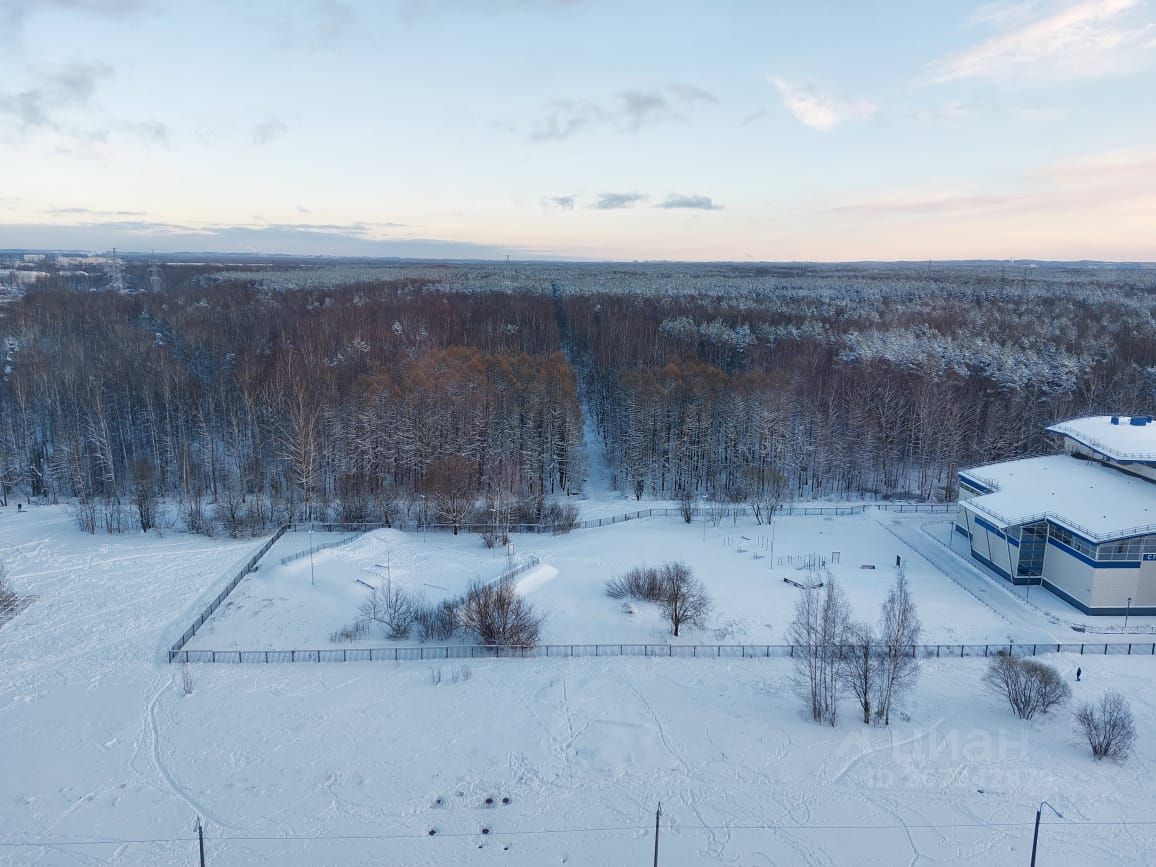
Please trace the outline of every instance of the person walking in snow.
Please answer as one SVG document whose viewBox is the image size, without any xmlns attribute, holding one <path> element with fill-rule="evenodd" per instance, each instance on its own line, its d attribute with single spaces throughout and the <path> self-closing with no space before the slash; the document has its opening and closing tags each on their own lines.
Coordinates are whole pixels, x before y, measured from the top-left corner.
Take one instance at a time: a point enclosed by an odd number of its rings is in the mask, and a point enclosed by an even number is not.
<svg viewBox="0 0 1156 867">
<path fill-rule="evenodd" d="M 1080 682 L 1081 678 L 1082 670 L 1079 666 L 1076 673 L 1076 678 L 1077 682 Z"/>
</svg>

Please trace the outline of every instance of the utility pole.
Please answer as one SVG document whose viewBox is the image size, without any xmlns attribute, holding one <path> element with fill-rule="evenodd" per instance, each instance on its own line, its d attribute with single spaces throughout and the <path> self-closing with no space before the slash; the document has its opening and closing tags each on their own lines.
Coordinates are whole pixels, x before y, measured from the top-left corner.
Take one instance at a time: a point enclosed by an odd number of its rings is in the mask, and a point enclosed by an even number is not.
<svg viewBox="0 0 1156 867">
<path fill-rule="evenodd" d="M 659 802 L 656 813 L 655 832 L 654 858 L 653 863 L 654 867 L 658 867 L 659 863 L 659 840 L 661 809 L 661 802 Z M 201 867 L 204 867 L 203 862 Z"/>
<path fill-rule="evenodd" d="M 313 526 L 311 522 L 309 530 L 310 559 L 311 581 L 311 586 L 315 586 L 314 564 L 314 560 L 313 556 L 314 552 L 313 545 Z"/>
<path fill-rule="evenodd" d="M 1128 621 L 1130 612 L 1130 607 L 1132 599 L 1131 597 L 1128 597 L 1126 611 L 1124 621 L 1124 629 L 1126 630 L 1128 625 Z"/>
<path fill-rule="evenodd" d="M 1062 814 L 1048 802 L 1042 801 L 1037 809 L 1035 820 L 1035 824 L 1031 857 L 1031 867 L 1036 867 L 1036 858 L 1039 829 L 1042 809 L 1045 805 L 1059 818 L 1064 818 Z"/>
<path fill-rule="evenodd" d="M 200 867 L 205 867 L 206 863 L 205 857 L 203 833 L 203 825 L 199 816 L 198 815 L 196 823 L 196 830 L 198 835 L 199 851 L 199 861 Z"/>
</svg>

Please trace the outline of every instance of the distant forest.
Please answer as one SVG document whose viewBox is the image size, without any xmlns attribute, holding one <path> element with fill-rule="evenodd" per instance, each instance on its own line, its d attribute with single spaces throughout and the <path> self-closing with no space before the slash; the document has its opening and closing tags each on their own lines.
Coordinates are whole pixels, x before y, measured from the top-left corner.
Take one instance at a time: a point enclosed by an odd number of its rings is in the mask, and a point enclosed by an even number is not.
<svg viewBox="0 0 1156 867">
<path fill-rule="evenodd" d="M 975 266 L 871 267 L 456 265 L 244 269 L 188 264 L 165 266 L 162 292 L 80 291 L 52 278 L 0 307 L 0 497 L 74 502 L 82 528 L 116 531 L 151 525 L 175 502 L 184 525 L 198 532 L 258 533 L 289 519 L 443 522 L 559 520 L 560 503 L 584 490 L 589 437 L 600 437 L 616 484 L 628 496 L 769 505 L 787 499 L 841 497 L 952 499 L 957 467 L 1049 450 L 1045 425 L 1082 413 L 1151 413 L 1156 397 L 1156 271 Z"/>
</svg>

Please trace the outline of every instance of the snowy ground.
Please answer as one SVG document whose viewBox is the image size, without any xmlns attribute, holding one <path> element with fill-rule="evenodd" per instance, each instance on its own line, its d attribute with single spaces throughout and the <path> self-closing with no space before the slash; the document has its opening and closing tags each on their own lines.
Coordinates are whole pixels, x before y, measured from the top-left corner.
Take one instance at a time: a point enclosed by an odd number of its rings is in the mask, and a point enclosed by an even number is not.
<svg viewBox="0 0 1156 867">
<path fill-rule="evenodd" d="M 1116 688 L 1132 700 L 1140 734 L 1136 756 L 1124 765 L 1096 764 L 1073 735 L 1068 712 L 1023 724 L 978 689 L 982 659 L 928 662 L 904 716 L 888 729 L 864 728 L 847 703 L 839 729 L 820 728 L 802 718 L 784 660 L 597 659 L 471 662 L 467 680 L 457 664 L 193 665 L 194 692 L 182 694 L 179 668 L 163 664 L 163 649 L 257 544 L 182 537 L 90 537 L 77 533 L 62 509 L 42 508 L 20 516 L 0 513 L 0 554 L 10 563 L 15 589 L 40 598 L 0 631 L 0 729 L 5 733 L 0 794 L 0 864 L 195 864 L 190 828 L 197 813 L 206 820 L 208 864 L 649 864 L 655 804 L 663 801 L 662 864 L 1023 864 L 1028 860 L 1035 806 L 1045 797 L 1065 815 L 1041 828 L 1040 864 L 1147 864 L 1156 845 L 1150 805 L 1156 801 L 1156 662 L 1150 657 L 1053 657 L 1065 676 L 1082 664 L 1085 680 L 1072 686 L 1079 700 Z M 530 593 L 545 594 L 564 580 L 564 548 L 575 536 L 539 539 L 556 552 L 559 574 Z M 700 538 L 697 543 L 729 574 L 747 559 Z M 941 575 L 936 585 L 916 584 L 925 623 L 939 617 L 927 596 L 955 582 Z M 644 521 L 612 529 L 628 533 L 663 525 Z M 970 619 L 968 593 L 961 587 L 960 619 Z M 67 846 L 68 841 L 146 841 Z"/>
<path fill-rule="evenodd" d="M 332 633 L 355 621 L 359 605 L 370 592 L 366 584 L 375 586 L 387 579 L 432 601 L 462 593 L 475 577 L 490 581 L 508 568 L 506 552 L 486 549 L 476 534 L 406 533 L 396 530 L 378 530 L 355 539 L 351 543 L 317 552 L 312 558 L 304 557 L 282 566 L 280 559 L 310 549 L 309 533 L 286 533 L 262 559 L 260 569 L 242 581 L 220 609 L 187 645 L 188 649 L 232 650 L 313 649 L 336 646 L 329 641 Z M 312 543 L 318 546 L 351 538 L 348 534 L 313 534 Z M 380 634 L 357 642 L 355 646 L 383 646 Z"/>
<path fill-rule="evenodd" d="M 528 534 L 515 537 L 516 559 L 534 553 L 542 565 L 519 579 L 520 590 L 546 616 L 543 643 L 651 643 L 673 641 L 656 605 L 611 600 L 604 593 L 605 582 L 638 564 L 678 560 L 688 563 L 713 596 L 714 608 L 706 629 L 685 629 L 679 643 L 784 644 L 800 590 L 783 579 L 804 583 L 813 578 L 803 559 L 812 554 L 822 559 L 846 592 L 856 618 L 873 624 L 895 574 L 895 556 L 903 556 L 928 643 L 980 644 L 1016 641 L 1048 643 L 1115 640 L 1115 636 L 1081 636 L 1046 610 L 1025 605 L 1023 599 L 935 541 L 949 531 L 949 523 L 923 515 L 871 512 L 846 517 L 788 516 L 777 518 L 773 530 L 748 518 L 715 526 L 701 522 L 688 526 L 679 518 L 650 518 L 557 536 Z M 330 643 L 331 633 L 355 619 L 358 604 L 370 592 L 358 579 L 377 584 L 388 562 L 393 580 L 434 600 L 459 594 L 473 577 L 494 578 L 509 565 L 505 553 L 485 549 L 477 535 L 422 534 L 385 530 L 370 533 L 351 544 L 316 554 L 311 570 L 308 557 L 280 567 L 280 557 L 309 547 L 307 534 L 287 534 L 189 644 L 189 650 L 304 650 L 351 645 Z M 355 646 L 389 646 L 381 633 L 372 633 Z M 1050 594 L 1037 588 L 1036 598 Z"/>
</svg>

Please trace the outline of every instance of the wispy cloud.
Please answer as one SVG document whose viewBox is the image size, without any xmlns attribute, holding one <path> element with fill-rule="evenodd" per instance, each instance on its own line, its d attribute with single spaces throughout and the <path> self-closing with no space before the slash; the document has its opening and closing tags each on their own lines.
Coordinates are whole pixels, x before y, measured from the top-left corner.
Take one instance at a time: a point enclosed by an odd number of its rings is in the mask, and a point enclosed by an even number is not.
<svg viewBox="0 0 1156 867">
<path fill-rule="evenodd" d="M 510 255 L 522 258 L 533 258 L 542 255 L 536 250 L 434 238 L 387 236 L 370 227 L 391 224 L 237 224 L 189 225 L 138 220 L 110 220 L 69 223 L 9 223 L 2 226 L 5 243 L 17 248 L 46 249 L 108 249 L 115 246 L 124 251 L 153 249 L 166 252 L 251 252 L 349 256 L 380 256 L 455 259 L 500 259 Z"/>
<path fill-rule="evenodd" d="M 655 207 L 665 209 L 721 210 L 722 206 L 715 203 L 711 197 L 700 195 L 689 195 L 671 194 Z"/>
<path fill-rule="evenodd" d="M 851 100 L 819 93 L 814 87 L 793 83 L 773 75 L 770 80 L 778 91 L 786 108 L 799 122 L 811 128 L 826 132 L 831 131 L 848 120 L 871 118 L 877 111 L 876 103 L 866 100 Z"/>
<path fill-rule="evenodd" d="M 1020 76 L 1061 80 L 1102 76 L 1127 69 L 1137 63 L 1144 48 L 1152 46 L 1153 23 L 1145 17 L 1143 0 L 1068 0 L 1061 3 L 1051 3 L 1046 14 L 1032 16 L 1038 7 L 1022 3 L 990 7 L 980 21 L 999 30 L 997 34 L 958 53 L 931 63 L 922 78 L 922 83 L 933 84 L 973 78 L 1001 78 Z"/>
<path fill-rule="evenodd" d="M 312 52 L 330 50 L 345 42 L 358 31 L 358 14 L 352 6 L 342 0 L 304 0 L 304 2 L 274 4 L 275 12 L 269 15 L 259 14 L 262 25 L 273 45 L 278 48 Z"/>
<path fill-rule="evenodd" d="M 82 13 L 92 16 L 117 18 L 129 16 L 144 9 L 148 4 L 147 0 L 0 0 L 0 31 L 13 38 L 18 44 L 22 39 L 24 25 L 34 14 L 54 11 L 69 13 Z"/>
<path fill-rule="evenodd" d="M 591 207 L 597 210 L 612 210 L 630 208 L 646 201 L 648 197 L 639 193 L 603 193 L 598 196 Z"/>
<path fill-rule="evenodd" d="M 572 195 L 545 197 L 542 201 L 543 208 L 569 211 L 574 209 L 576 202 L 576 196 Z"/>
<path fill-rule="evenodd" d="M 287 134 L 289 130 L 285 123 L 278 118 L 270 116 L 258 123 L 253 127 L 251 138 L 253 143 L 257 145 L 267 144 Z"/>
<path fill-rule="evenodd" d="M 685 119 L 685 113 L 699 106 L 717 104 L 719 99 L 707 90 L 688 84 L 672 83 L 662 88 L 630 89 L 620 92 L 610 103 L 602 104 L 586 101 L 560 100 L 554 102 L 545 117 L 530 134 L 531 141 L 555 141 L 565 139 L 591 126 L 601 125 L 632 133 L 662 122 Z"/>
<path fill-rule="evenodd" d="M 75 64 L 46 74 L 38 74 L 24 87 L 11 90 L 0 90 L 0 120 L 24 132 L 36 129 L 59 129 L 61 123 L 60 116 L 62 112 L 87 106 L 91 101 L 100 81 L 112 75 L 112 68 L 103 64 Z"/>
<path fill-rule="evenodd" d="M 146 212 L 140 211 L 116 210 L 100 210 L 81 207 L 69 207 L 65 208 L 50 208 L 46 213 L 54 217 L 65 217 L 98 218 L 105 219 L 115 217 L 140 217 L 147 216 Z"/>
</svg>

